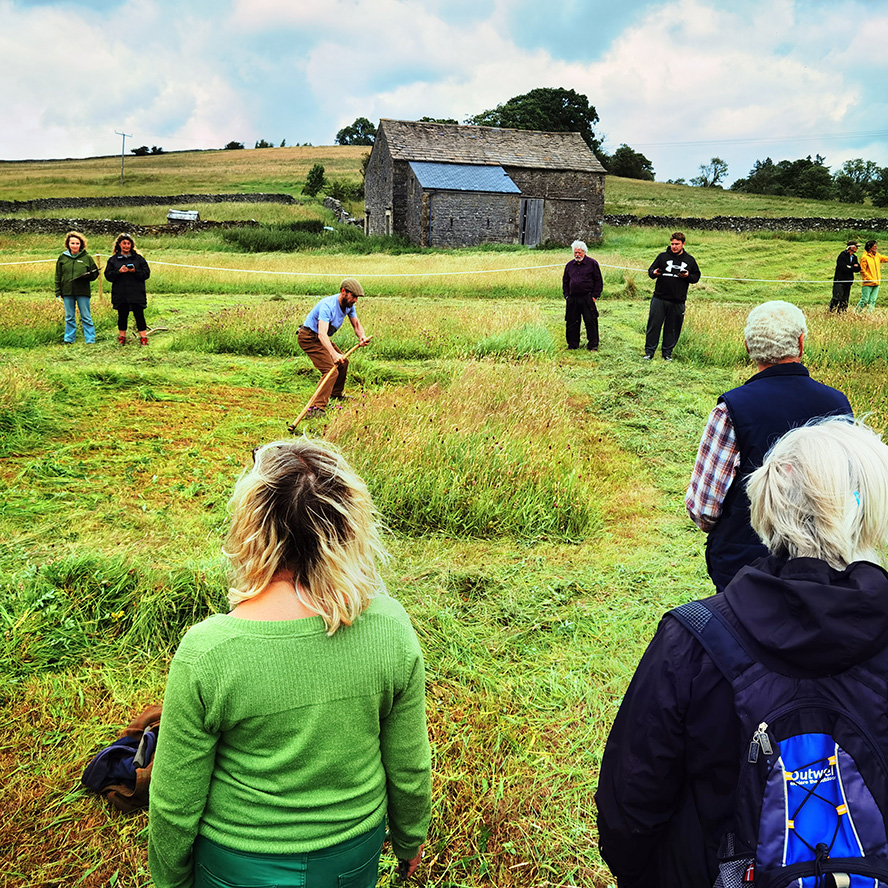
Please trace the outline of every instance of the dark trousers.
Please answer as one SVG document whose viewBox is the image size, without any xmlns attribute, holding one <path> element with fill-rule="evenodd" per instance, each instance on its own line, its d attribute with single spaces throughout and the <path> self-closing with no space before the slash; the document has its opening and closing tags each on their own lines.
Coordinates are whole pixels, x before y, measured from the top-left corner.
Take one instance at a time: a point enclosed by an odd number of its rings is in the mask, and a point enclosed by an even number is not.
<svg viewBox="0 0 888 888">
<path fill-rule="evenodd" d="M 127 305 L 126 307 L 117 309 L 118 315 L 118 331 L 127 331 L 128 319 L 129 312 L 132 312 L 138 331 L 143 332 L 147 330 L 147 326 L 144 315 L 144 307 L 133 305 Z"/>
<path fill-rule="evenodd" d="M 685 303 L 675 302 L 664 300 L 654 295 L 651 301 L 646 331 L 645 350 L 646 355 L 653 357 L 657 347 L 662 329 L 662 354 L 664 358 L 669 358 L 680 337 L 685 311 Z"/>
<path fill-rule="evenodd" d="M 591 297 L 573 297 L 569 296 L 566 300 L 565 320 L 566 326 L 566 340 L 569 348 L 578 348 L 580 343 L 581 319 L 585 325 L 587 340 L 587 348 L 592 349 L 599 348 L 598 311 L 594 301 Z"/>
<path fill-rule="evenodd" d="M 346 380 L 348 368 L 348 360 L 340 364 L 335 364 L 328 351 L 321 342 L 317 334 L 303 325 L 298 331 L 297 342 L 310 359 L 315 367 L 321 372 L 322 378 L 334 367 L 338 367 L 338 373 L 334 373 L 321 390 L 316 394 L 311 403 L 310 407 L 324 408 L 331 397 L 337 398 L 342 395 Z M 333 344 L 334 349 L 341 354 L 337 346 Z"/>
<path fill-rule="evenodd" d="M 829 312 L 836 311 L 840 313 L 847 311 L 852 283 L 843 283 L 837 282 L 833 284 L 832 298 L 829 305 Z"/>
</svg>

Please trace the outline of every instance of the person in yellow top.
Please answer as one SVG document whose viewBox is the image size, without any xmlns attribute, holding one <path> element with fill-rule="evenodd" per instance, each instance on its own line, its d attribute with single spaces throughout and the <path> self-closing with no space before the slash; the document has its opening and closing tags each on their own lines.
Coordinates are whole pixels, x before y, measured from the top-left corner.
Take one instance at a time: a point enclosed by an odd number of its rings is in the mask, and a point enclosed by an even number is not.
<svg viewBox="0 0 888 888">
<path fill-rule="evenodd" d="M 860 258 L 861 279 L 862 286 L 861 297 L 857 307 L 858 313 L 867 307 L 870 311 L 874 309 L 881 281 L 881 263 L 888 262 L 888 256 L 878 253 L 876 240 L 866 241 L 864 254 Z"/>
</svg>

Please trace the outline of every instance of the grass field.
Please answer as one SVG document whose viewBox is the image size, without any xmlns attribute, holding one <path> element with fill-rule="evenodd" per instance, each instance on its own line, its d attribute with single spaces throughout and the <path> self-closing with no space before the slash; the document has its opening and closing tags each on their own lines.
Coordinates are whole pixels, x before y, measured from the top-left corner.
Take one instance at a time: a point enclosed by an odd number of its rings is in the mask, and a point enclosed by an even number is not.
<svg viewBox="0 0 888 888">
<path fill-rule="evenodd" d="M 280 437 L 314 390 L 317 374 L 295 345 L 295 331 L 315 297 L 332 292 L 343 275 L 356 274 L 369 292 L 357 307 L 374 344 L 354 356 L 346 405 L 299 431 L 336 442 L 365 477 L 390 528 L 387 584 L 412 615 L 426 658 L 435 779 L 432 829 L 418 883 L 439 886 L 606 886 L 611 881 L 596 852 L 593 796 L 604 738 L 634 667 L 663 610 L 709 591 L 699 534 L 684 514 L 683 495 L 705 418 L 717 395 L 750 375 L 740 336 L 748 307 L 767 298 L 787 298 L 805 308 L 810 326 L 807 363 L 816 378 L 841 388 L 879 431 L 886 428 L 885 347 L 888 314 L 828 316 L 825 310 L 839 237 L 689 233 L 688 245 L 706 276 L 692 291 L 685 329 L 673 364 L 640 362 L 650 283 L 644 271 L 669 232 L 609 228 L 595 255 L 605 266 L 601 352 L 565 352 L 560 276 L 568 251 L 490 250 L 361 255 L 324 250 L 286 254 L 237 254 L 214 234 L 139 241 L 152 267 L 147 315 L 156 332 L 148 349 L 114 346 L 115 316 L 93 285 L 99 344 L 61 347 L 62 315 L 49 286 L 58 238 L 0 236 L 0 264 L 0 282 L 0 700 L 0 769 L 5 776 L 0 834 L 3 886 L 148 886 L 145 813 L 123 818 L 77 788 L 84 764 L 139 708 L 160 698 L 170 656 L 186 627 L 224 605 L 224 569 L 219 552 L 229 492 L 255 446 Z M 150 188 L 158 194 L 197 190 L 191 178 L 171 176 Z M 241 174 L 244 190 L 277 190 L 271 169 L 258 181 Z M 31 168 L 33 197 L 53 191 Z M 383 884 L 393 881 L 393 860 L 386 857 Z M 266 149 L 274 156 L 308 149 Z M 222 177 L 225 165 L 199 174 Z"/>
</svg>

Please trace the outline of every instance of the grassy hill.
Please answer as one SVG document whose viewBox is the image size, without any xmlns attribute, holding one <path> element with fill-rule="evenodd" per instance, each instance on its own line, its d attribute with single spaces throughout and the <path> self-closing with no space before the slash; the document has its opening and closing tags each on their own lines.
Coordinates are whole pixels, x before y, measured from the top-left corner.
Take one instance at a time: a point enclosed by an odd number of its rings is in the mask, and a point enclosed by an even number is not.
<svg viewBox="0 0 888 888">
<path fill-rule="evenodd" d="M 309 169 L 317 162 L 324 166 L 327 178 L 358 182 L 361 178 L 361 159 L 370 148 L 349 146 L 304 147 L 182 152 L 141 157 L 130 155 L 125 158 L 124 186 L 120 185 L 120 157 L 110 156 L 95 158 L 46 161 L 0 162 L 0 200 L 21 200 L 50 197 L 235 192 L 278 192 L 299 196 Z M 611 177 L 607 180 L 605 213 L 617 213 L 712 217 L 717 215 L 882 218 L 888 218 L 888 208 L 873 208 L 870 203 L 858 205 L 767 196 L 747 195 L 727 191 Z"/>
</svg>

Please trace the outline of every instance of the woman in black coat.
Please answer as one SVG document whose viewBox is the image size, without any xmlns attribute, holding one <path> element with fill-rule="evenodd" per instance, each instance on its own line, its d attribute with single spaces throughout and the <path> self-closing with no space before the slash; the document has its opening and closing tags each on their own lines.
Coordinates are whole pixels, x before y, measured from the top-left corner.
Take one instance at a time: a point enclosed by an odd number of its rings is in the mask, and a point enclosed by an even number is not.
<svg viewBox="0 0 888 888">
<path fill-rule="evenodd" d="M 132 312 L 139 332 L 140 344 L 144 346 L 148 344 L 147 327 L 143 311 L 147 305 L 145 282 L 150 277 L 150 269 L 145 259 L 136 251 L 133 239 L 130 235 L 123 233 L 118 236 L 113 249 L 114 255 L 109 258 L 104 271 L 105 278 L 112 284 L 111 298 L 112 306 L 118 311 L 118 340 L 120 345 L 126 345 L 128 314 Z"/>
</svg>

